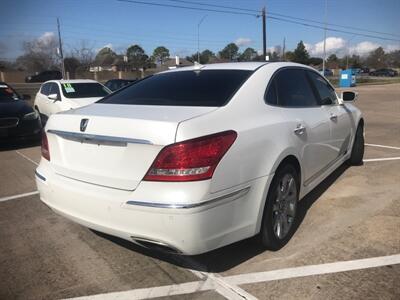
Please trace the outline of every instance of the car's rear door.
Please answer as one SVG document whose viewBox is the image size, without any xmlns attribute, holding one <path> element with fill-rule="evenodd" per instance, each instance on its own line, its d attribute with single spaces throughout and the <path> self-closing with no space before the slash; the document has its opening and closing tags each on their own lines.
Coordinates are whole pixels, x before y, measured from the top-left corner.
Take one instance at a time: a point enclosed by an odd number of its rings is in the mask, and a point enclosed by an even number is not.
<svg viewBox="0 0 400 300">
<path fill-rule="evenodd" d="M 340 105 L 333 87 L 321 76 L 315 72 L 311 71 L 307 71 L 313 85 L 320 99 L 322 107 L 327 113 L 329 116 L 329 121 L 331 129 L 331 137 L 330 144 L 335 153 L 335 159 L 338 159 L 345 154 L 348 149 L 352 134 L 356 129 L 351 127 L 353 123 L 351 112 L 344 105 Z"/>
<path fill-rule="evenodd" d="M 286 131 L 278 134 L 284 134 L 288 133 L 292 143 L 298 149 L 303 169 L 303 173 L 304 185 L 310 182 L 322 172 L 330 163 L 334 157 L 334 153 L 330 146 L 330 129 L 329 118 L 326 110 L 321 107 L 309 81 L 305 70 L 301 68 L 283 68 L 273 78 L 268 88 L 266 99 L 267 103 L 272 101 L 268 99 L 272 88 L 275 87 L 276 99 L 276 105 L 282 108 L 281 112 L 284 120 Z"/>
</svg>

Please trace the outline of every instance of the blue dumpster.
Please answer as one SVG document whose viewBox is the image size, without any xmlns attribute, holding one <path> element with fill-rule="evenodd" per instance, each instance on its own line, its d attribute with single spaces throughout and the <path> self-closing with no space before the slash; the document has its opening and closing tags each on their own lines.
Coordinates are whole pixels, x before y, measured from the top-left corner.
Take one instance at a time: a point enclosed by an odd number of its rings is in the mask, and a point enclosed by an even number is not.
<svg viewBox="0 0 400 300">
<path fill-rule="evenodd" d="M 355 71 L 352 69 L 341 70 L 340 75 L 339 86 L 342 87 L 354 87 L 356 84 L 356 80 Z"/>
</svg>

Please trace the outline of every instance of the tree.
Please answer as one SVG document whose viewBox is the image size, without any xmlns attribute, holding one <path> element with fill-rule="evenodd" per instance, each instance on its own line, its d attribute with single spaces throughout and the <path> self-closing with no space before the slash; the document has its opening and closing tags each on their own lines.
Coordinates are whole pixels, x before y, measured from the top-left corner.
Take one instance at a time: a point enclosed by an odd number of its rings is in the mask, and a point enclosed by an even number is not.
<svg viewBox="0 0 400 300">
<path fill-rule="evenodd" d="M 330 68 L 335 69 L 339 67 L 339 60 L 336 54 L 331 54 L 327 59 L 326 63 L 328 68 Z"/>
<path fill-rule="evenodd" d="M 400 68 L 400 50 L 396 50 L 387 54 L 387 62 L 388 66 L 398 68 Z"/>
<path fill-rule="evenodd" d="M 318 57 L 310 57 L 309 60 L 309 62 L 308 62 L 310 65 L 317 66 L 322 64 L 323 63 L 323 59 Z"/>
<path fill-rule="evenodd" d="M 23 42 L 23 48 L 24 54 L 18 57 L 16 61 L 18 67 L 27 70 L 31 72 L 38 72 L 46 70 L 58 68 L 59 60 L 57 53 L 58 41 L 53 33 L 46 33 L 38 38 L 28 41 Z"/>
<path fill-rule="evenodd" d="M 77 69 L 81 65 L 79 60 L 77 58 L 73 57 L 67 57 L 63 59 L 65 60 L 64 61 L 65 71 L 69 73 L 71 77 L 74 77 L 75 73 Z"/>
<path fill-rule="evenodd" d="M 284 55 L 285 56 L 284 59 L 286 61 L 294 61 L 295 58 L 294 53 L 293 51 L 286 51 Z"/>
<path fill-rule="evenodd" d="M 76 58 L 79 60 L 80 64 L 79 69 L 82 69 L 82 71 L 87 71 L 92 63 L 93 63 L 95 56 L 94 50 L 94 46 L 89 44 L 87 41 L 83 40 L 82 39 L 78 47 L 74 48 L 71 52 L 71 56 Z"/>
<path fill-rule="evenodd" d="M 239 61 L 252 61 L 256 59 L 257 58 L 257 54 L 256 50 L 250 47 L 247 47 L 239 57 Z"/>
<path fill-rule="evenodd" d="M 378 48 L 371 52 L 370 53 L 367 57 L 366 60 L 368 66 L 372 68 L 377 68 L 375 69 L 386 67 L 386 60 L 387 58 L 385 53 L 382 47 L 378 47 Z"/>
<path fill-rule="evenodd" d="M 297 45 L 297 46 L 293 53 L 293 61 L 299 63 L 304 64 L 308 64 L 309 56 L 309 54 L 304 45 L 303 41 L 300 41 Z"/>
<path fill-rule="evenodd" d="M 237 45 L 234 43 L 229 43 L 224 49 L 219 52 L 220 57 L 224 59 L 228 59 L 232 61 L 237 59 L 238 57 L 238 53 L 239 49 Z"/>
<path fill-rule="evenodd" d="M 200 63 L 203 64 L 207 64 L 210 60 L 211 58 L 215 57 L 215 54 L 211 51 L 207 49 L 202 52 L 201 51 L 200 58 Z"/>
<path fill-rule="evenodd" d="M 166 59 L 170 57 L 170 53 L 168 49 L 167 48 L 163 46 L 158 46 L 160 47 L 155 48 L 153 52 L 153 57 L 154 61 L 159 63 L 162 65 L 165 61 Z"/>
<path fill-rule="evenodd" d="M 138 45 L 131 45 L 127 50 L 128 63 L 129 63 L 132 68 L 137 70 L 138 69 L 147 67 L 149 63 L 149 58 L 145 53 L 144 49 Z"/>
<path fill-rule="evenodd" d="M 108 66 L 113 64 L 117 56 L 115 52 L 109 47 L 104 47 L 98 52 L 95 58 L 95 63 L 100 66 Z"/>
</svg>

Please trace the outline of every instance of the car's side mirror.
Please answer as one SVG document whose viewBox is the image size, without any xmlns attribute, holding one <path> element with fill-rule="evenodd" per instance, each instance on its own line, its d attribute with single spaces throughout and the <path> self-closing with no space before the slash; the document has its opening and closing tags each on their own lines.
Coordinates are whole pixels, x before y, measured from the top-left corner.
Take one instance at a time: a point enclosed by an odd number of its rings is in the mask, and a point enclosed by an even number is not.
<svg viewBox="0 0 400 300">
<path fill-rule="evenodd" d="M 31 100 L 31 96 L 26 94 L 24 94 L 23 96 L 22 94 L 22 99 L 27 101 Z"/>
<path fill-rule="evenodd" d="M 348 91 L 343 91 L 342 93 L 342 97 L 341 97 L 344 102 L 354 102 L 357 98 L 358 94 L 356 92 Z"/>
<path fill-rule="evenodd" d="M 61 98 L 60 100 L 57 94 L 50 94 L 49 96 L 48 94 L 48 99 L 55 101 L 53 102 L 60 101 L 61 101 Z"/>
</svg>

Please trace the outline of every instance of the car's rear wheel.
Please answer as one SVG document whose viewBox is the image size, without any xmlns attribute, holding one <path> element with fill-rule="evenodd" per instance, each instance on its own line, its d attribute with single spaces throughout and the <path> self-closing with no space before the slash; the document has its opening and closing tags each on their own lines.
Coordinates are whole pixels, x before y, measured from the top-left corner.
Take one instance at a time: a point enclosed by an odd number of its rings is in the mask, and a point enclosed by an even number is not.
<svg viewBox="0 0 400 300">
<path fill-rule="evenodd" d="M 299 197 L 299 177 L 295 168 L 290 164 L 286 164 L 278 169 L 273 179 L 267 196 L 261 228 L 260 235 L 260 239 L 263 246 L 270 250 L 278 250 L 287 244 L 294 232 L 295 228 L 295 222 L 297 210 L 297 205 Z"/>
<path fill-rule="evenodd" d="M 360 165 L 363 163 L 364 149 L 364 132 L 363 125 L 359 124 L 356 132 L 350 158 L 349 157 L 348 163 L 351 165 Z"/>
</svg>

